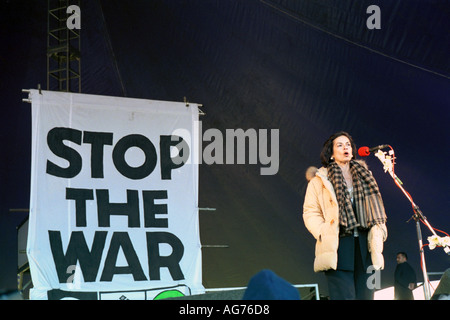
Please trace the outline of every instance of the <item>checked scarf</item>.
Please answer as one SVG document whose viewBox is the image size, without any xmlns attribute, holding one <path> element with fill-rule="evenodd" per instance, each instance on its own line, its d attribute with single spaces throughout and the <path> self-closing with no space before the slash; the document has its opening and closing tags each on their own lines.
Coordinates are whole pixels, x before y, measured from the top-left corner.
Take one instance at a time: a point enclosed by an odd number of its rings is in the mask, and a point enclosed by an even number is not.
<svg viewBox="0 0 450 320">
<path fill-rule="evenodd" d="M 359 227 L 365 229 L 371 228 L 373 225 L 386 223 L 386 216 L 384 207 L 377 183 L 369 170 L 355 160 L 350 160 L 350 171 L 352 175 L 353 183 L 353 201 L 355 206 L 356 212 L 354 211 L 348 190 L 340 166 L 332 161 L 328 166 L 328 178 L 331 182 L 335 191 L 339 208 L 339 216 L 340 224 L 345 234 L 351 234 L 354 228 Z"/>
</svg>

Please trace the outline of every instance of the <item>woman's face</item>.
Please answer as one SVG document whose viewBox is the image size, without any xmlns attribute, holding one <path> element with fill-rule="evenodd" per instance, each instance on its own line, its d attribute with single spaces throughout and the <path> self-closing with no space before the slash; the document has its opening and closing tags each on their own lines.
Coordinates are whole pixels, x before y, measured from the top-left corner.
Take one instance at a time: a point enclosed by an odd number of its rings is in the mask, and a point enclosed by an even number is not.
<svg viewBox="0 0 450 320">
<path fill-rule="evenodd" d="M 348 137 L 347 137 L 343 135 L 336 138 L 333 142 L 333 157 L 335 161 L 338 165 L 343 165 L 347 163 L 351 160 L 353 156 L 351 143 Z"/>
</svg>

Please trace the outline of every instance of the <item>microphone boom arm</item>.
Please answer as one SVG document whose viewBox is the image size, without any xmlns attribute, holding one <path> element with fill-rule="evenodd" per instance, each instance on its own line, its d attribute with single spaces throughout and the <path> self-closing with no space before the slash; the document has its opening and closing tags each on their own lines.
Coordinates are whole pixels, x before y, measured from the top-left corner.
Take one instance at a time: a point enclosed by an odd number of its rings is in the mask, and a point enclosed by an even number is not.
<svg viewBox="0 0 450 320">
<path fill-rule="evenodd" d="M 380 161 L 383 165 L 384 173 L 389 172 L 395 183 L 411 203 L 414 213 L 412 217 L 416 222 L 416 228 L 419 244 L 421 259 L 421 265 L 423 273 L 424 281 L 424 291 L 425 299 L 429 300 L 431 297 L 428 276 L 426 269 L 425 258 L 424 254 L 422 238 L 419 221 L 422 221 L 428 228 L 434 236 L 439 238 L 434 229 L 429 223 L 419 208 L 414 202 L 411 195 L 404 189 L 402 181 L 398 177 L 395 173 L 394 169 L 395 161 L 395 156 L 393 148 L 389 145 L 390 150 L 388 154 L 380 150 L 379 150 L 374 154 Z M 450 249 L 448 245 L 442 245 L 443 249 L 447 255 L 450 255 Z"/>
</svg>

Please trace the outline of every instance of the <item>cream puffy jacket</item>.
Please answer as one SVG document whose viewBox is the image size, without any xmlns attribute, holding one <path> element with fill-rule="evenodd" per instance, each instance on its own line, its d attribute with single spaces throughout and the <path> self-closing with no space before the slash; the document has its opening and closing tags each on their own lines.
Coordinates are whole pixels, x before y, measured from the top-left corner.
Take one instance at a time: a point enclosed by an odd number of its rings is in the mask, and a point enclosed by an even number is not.
<svg viewBox="0 0 450 320">
<path fill-rule="evenodd" d="M 319 169 L 311 167 L 307 170 L 306 177 L 309 182 L 307 188 L 303 208 L 303 219 L 306 227 L 316 240 L 314 267 L 315 272 L 323 271 L 331 269 L 336 270 L 337 266 L 337 251 L 339 244 L 339 208 L 335 192 L 333 187 L 327 176 L 327 169 L 323 167 Z M 369 230 L 368 237 L 368 246 L 372 261 L 375 270 L 384 269 L 383 244 L 387 237 L 387 227 L 383 224 L 374 226 Z"/>
</svg>

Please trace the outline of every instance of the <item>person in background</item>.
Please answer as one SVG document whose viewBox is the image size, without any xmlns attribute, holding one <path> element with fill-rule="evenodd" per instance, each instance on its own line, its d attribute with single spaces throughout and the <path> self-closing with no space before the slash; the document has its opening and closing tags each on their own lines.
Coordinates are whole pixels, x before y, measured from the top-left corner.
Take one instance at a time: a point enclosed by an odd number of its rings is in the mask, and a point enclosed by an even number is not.
<svg viewBox="0 0 450 320">
<path fill-rule="evenodd" d="M 394 300 L 414 300 L 412 291 L 416 286 L 416 275 L 414 270 L 407 261 L 407 254 L 404 252 L 398 252 L 396 258 L 397 264 L 394 275 Z"/>
<path fill-rule="evenodd" d="M 367 280 L 370 275 L 367 271 L 371 265 L 376 270 L 384 269 L 383 244 L 387 236 L 386 217 L 384 206 L 377 183 L 364 162 L 355 160 L 356 154 L 356 147 L 351 136 L 346 132 L 341 131 L 334 134 L 324 143 L 320 157 L 323 167 L 319 169 L 312 167 L 308 168 L 306 177 L 309 181 L 306 192 L 303 207 L 303 219 L 306 227 L 316 240 L 314 267 L 315 272 L 324 271 L 327 281 L 331 300 L 373 300 L 373 290 L 368 287 Z"/>
</svg>

